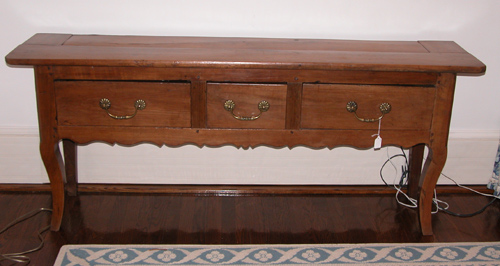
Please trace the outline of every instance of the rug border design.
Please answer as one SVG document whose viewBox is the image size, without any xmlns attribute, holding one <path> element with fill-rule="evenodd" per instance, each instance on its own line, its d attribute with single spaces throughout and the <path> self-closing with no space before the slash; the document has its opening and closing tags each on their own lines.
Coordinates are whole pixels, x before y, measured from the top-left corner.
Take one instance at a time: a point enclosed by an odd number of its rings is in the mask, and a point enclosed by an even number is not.
<svg viewBox="0 0 500 266">
<path fill-rule="evenodd" d="M 468 265 L 500 265 L 500 242 L 462 242 L 460 243 L 379 243 L 357 244 L 281 244 L 259 245 L 173 245 L 169 244 L 143 245 L 66 245 L 61 248 L 54 265 L 63 266 L 142 265 L 140 266 L 177 265 L 189 266 L 196 265 L 364 265 L 368 264 L 389 265 L 462 265 L 461 263 Z"/>
</svg>

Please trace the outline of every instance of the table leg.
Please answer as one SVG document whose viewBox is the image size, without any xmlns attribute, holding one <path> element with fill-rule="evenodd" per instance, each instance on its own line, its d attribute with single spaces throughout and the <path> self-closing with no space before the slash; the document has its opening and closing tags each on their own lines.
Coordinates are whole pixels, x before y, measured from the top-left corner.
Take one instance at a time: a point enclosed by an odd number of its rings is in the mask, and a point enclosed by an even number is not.
<svg viewBox="0 0 500 266">
<path fill-rule="evenodd" d="M 77 145 L 73 141 L 69 140 L 63 140 L 64 159 L 66 176 L 66 190 L 69 196 L 77 196 L 78 192 L 78 187 L 77 164 Z"/>
<path fill-rule="evenodd" d="M 443 73 L 439 75 L 436 85 L 436 96 L 434 105 L 433 118 L 431 126 L 430 137 L 428 148 L 429 149 L 426 161 L 422 172 L 420 193 L 419 198 L 419 217 L 421 229 L 423 235 L 432 235 L 432 213 L 434 190 L 447 158 L 447 147 L 449 130 L 456 76 L 454 73 Z"/>
<path fill-rule="evenodd" d="M 59 230 L 62 222 L 62 218 L 64 209 L 64 192 L 65 174 L 63 170 L 64 168 L 61 154 L 60 152 L 58 143 L 53 141 L 45 141 L 41 140 L 40 149 L 42 159 L 44 163 L 48 176 L 49 176 L 52 194 L 52 201 L 53 209 L 52 213 L 51 230 L 55 231 Z"/>
<path fill-rule="evenodd" d="M 434 192 L 435 187 L 446 161 L 447 152 L 446 147 L 438 148 L 433 148 L 432 145 L 429 149 L 429 153 L 425 163 L 424 168 L 422 173 L 424 178 L 420 192 L 419 203 L 419 217 L 422 234 L 425 236 L 433 234 L 432 227 L 432 212 Z"/>
<path fill-rule="evenodd" d="M 422 166 L 425 144 L 419 144 L 410 148 L 409 153 L 409 167 L 408 190 L 408 194 L 411 198 L 416 199 L 418 198 L 422 170 Z"/>
<path fill-rule="evenodd" d="M 64 165 L 59 147 L 59 138 L 57 134 L 57 115 L 55 103 L 54 86 L 54 81 L 51 67 L 47 66 L 35 66 L 35 77 L 37 96 L 37 102 L 39 122 L 40 148 L 41 157 L 45 166 L 50 182 L 52 194 L 52 202 L 53 208 L 51 226 L 51 230 L 58 231 L 61 225 L 64 208 L 65 193 L 64 189 L 65 177 Z"/>
</svg>

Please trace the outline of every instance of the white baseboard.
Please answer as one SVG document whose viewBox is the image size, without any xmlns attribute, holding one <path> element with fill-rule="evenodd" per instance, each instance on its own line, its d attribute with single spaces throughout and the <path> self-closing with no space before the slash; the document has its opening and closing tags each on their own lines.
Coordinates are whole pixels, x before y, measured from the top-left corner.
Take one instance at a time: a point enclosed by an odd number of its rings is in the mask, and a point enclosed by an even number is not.
<svg viewBox="0 0 500 266">
<path fill-rule="evenodd" d="M 192 184 L 340 184 L 344 185 L 359 184 L 367 185 L 376 184 L 383 184 L 379 175 L 380 168 L 387 158 L 387 154 L 392 155 L 398 153 L 399 149 L 393 147 L 377 151 L 369 150 L 360 150 L 344 147 L 331 150 L 326 149 L 314 150 L 302 147 L 291 149 L 286 148 L 278 149 L 263 147 L 247 150 L 237 149 L 231 146 L 216 148 L 200 148 L 188 145 L 180 148 L 159 147 L 143 143 L 132 148 L 97 143 L 79 147 L 79 182 L 84 183 Z M 452 177 L 461 184 L 486 184 L 491 176 L 500 135 L 498 131 L 452 131 L 450 134 L 448 160 L 443 172 Z M 48 179 L 38 151 L 38 136 L 36 128 L 12 128 L 2 127 L 0 131 L 0 183 L 47 183 Z M 387 182 L 392 182 L 398 174 L 389 163 L 382 172 Z M 451 184 L 448 180 L 441 178 L 439 184 Z"/>
<path fill-rule="evenodd" d="M 47 183 L 48 179 L 40 157 L 38 132 L 37 128 L 26 128 L 20 127 L 16 128 L 12 127 L 2 127 L 0 130 L 0 183 Z"/>
</svg>

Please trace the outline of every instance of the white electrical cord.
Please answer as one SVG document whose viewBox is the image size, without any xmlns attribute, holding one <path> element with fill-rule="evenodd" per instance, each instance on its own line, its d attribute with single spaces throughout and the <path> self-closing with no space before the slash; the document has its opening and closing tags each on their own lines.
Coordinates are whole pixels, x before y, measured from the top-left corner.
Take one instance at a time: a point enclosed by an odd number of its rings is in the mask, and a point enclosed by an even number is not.
<svg viewBox="0 0 500 266">
<path fill-rule="evenodd" d="M 398 171 L 396 166 L 392 161 L 391 157 L 392 158 L 389 154 L 389 148 L 386 148 L 388 160 L 393 167 L 395 171 L 394 177 L 393 184 L 394 189 L 397 191 L 395 197 L 397 202 L 401 205 L 410 208 L 417 208 L 418 206 L 418 202 L 417 200 L 410 197 L 397 186 L 397 179 L 401 177 L 399 176 L 398 175 Z M 406 198 L 410 203 L 411 204 L 407 204 L 399 200 L 399 194 L 403 194 Z"/>
<path fill-rule="evenodd" d="M 431 212 L 433 214 L 435 214 L 439 212 L 439 210 L 447 210 L 449 208 L 449 204 L 446 202 L 438 199 L 437 196 L 436 189 L 434 189 L 434 195 L 433 200 L 435 207 L 436 205 L 436 210 Z M 444 207 L 440 207 L 439 204 L 440 203 L 441 203 L 445 205 Z"/>
<path fill-rule="evenodd" d="M 37 247 L 26 251 L 16 253 L 0 254 L 0 262 L 6 260 L 12 261 L 12 262 L 29 264 L 31 259 L 25 255 L 39 250 L 43 247 L 44 243 L 44 239 L 42 233 L 51 228 L 48 226 L 43 228 L 38 231 L 38 237 L 41 243 Z M 6 231 L 10 228 L 19 223 L 30 218 L 43 211 L 52 212 L 51 209 L 44 208 L 40 208 L 30 212 L 17 218 L 2 229 L 0 231 L 0 235 Z"/>
<path fill-rule="evenodd" d="M 397 202 L 401 205 L 410 208 L 418 208 L 418 201 L 408 196 L 405 192 L 401 190 L 399 186 L 397 186 L 398 182 L 397 181 L 403 177 L 398 174 L 397 166 L 393 163 L 392 159 L 399 155 L 391 156 L 389 154 L 389 147 L 386 148 L 388 160 L 394 169 L 395 171 L 393 183 L 393 187 L 397 190 L 395 197 Z M 457 214 L 447 211 L 450 205 L 446 202 L 438 199 L 436 191 L 434 188 L 434 193 L 433 202 L 436 208 L 431 214 L 436 214 L 441 210 L 446 212 L 446 213 L 455 215 Z M 500 195 L 495 197 L 495 195 L 482 193 L 473 189 L 459 184 L 455 180 L 441 172 L 441 175 L 452 181 L 456 185 L 461 188 L 466 189 L 480 195 L 488 197 L 492 197 L 496 199 L 500 199 Z M 401 194 L 411 203 L 409 204 L 399 201 L 399 195 Z M 492 201 L 481 210 L 475 213 L 481 213 L 486 207 L 490 205 L 493 201 Z M 459 216 L 467 217 L 471 215 L 456 215 Z M 406 156 L 402 150 L 404 158 L 406 158 Z M 382 170 L 381 175 L 382 177 Z"/>
<path fill-rule="evenodd" d="M 491 194 L 487 194 L 480 192 L 468 187 L 461 185 L 458 183 L 453 179 L 443 173 L 441 173 L 441 175 L 450 180 L 456 185 L 461 188 L 466 189 L 475 193 L 483 196 L 490 197 L 498 199 L 500 199 L 500 196 L 496 196 Z"/>
</svg>

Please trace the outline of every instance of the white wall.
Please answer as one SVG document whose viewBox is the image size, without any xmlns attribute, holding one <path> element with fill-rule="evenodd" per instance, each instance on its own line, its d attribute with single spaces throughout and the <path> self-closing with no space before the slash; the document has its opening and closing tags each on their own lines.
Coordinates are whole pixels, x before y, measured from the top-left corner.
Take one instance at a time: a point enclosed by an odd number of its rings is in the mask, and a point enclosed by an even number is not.
<svg viewBox="0 0 500 266">
<path fill-rule="evenodd" d="M 1 0 L 0 5 L 0 55 L 4 56 L 16 46 L 37 32 L 156 35 L 197 36 L 225 36 L 405 40 L 453 40 L 487 64 L 487 75 L 480 77 L 459 77 L 452 120 L 449 159 L 444 171 L 463 183 L 486 183 L 490 175 L 500 132 L 500 109 L 497 104 L 500 98 L 500 35 L 498 31 L 500 24 L 500 0 L 427 0 L 415 1 L 393 0 L 282 0 L 278 1 L 266 0 L 211 0 L 172 1 L 164 0 L 89 0 L 83 1 L 61 0 L 31 1 L 25 0 Z M 347 149 L 312 151 L 307 149 L 279 150 L 264 148 L 246 151 L 226 147 L 222 149 L 201 149 L 187 146 L 179 149 L 159 148 L 145 145 L 132 149 L 96 144 L 80 148 L 80 174 L 82 182 L 210 183 L 358 183 L 379 184 L 378 170 L 386 157 L 386 150 L 378 152 Z M 38 183 L 47 181 L 37 150 L 36 126 L 37 122 L 32 69 L 12 68 L 0 63 L 0 183 Z"/>
</svg>

